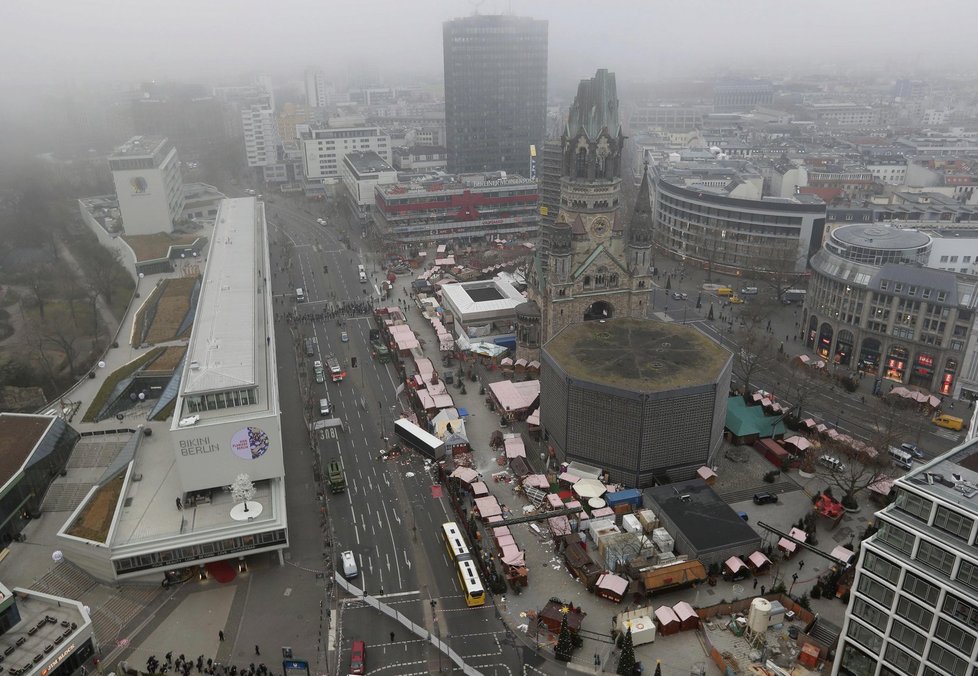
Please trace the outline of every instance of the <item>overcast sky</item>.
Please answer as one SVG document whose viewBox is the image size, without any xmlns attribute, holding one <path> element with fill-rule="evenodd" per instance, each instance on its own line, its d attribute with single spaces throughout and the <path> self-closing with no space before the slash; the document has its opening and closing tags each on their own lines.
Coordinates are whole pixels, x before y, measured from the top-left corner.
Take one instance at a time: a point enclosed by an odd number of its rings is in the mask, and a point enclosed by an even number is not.
<svg viewBox="0 0 978 676">
<path fill-rule="evenodd" d="M 507 12 L 549 20 L 551 79 L 584 77 L 605 66 L 627 79 L 653 79 L 662 74 L 716 74 L 733 70 L 782 71 L 784 65 L 804 65 L 809 71 L 885 66 L 897 76 L 917 67 L 946 66 L 959 73 L 973 71 L 977 58 L 972 46 L 978 17 L 978 0 L 810 0 L 806 2 L 775 0 L 605 0 L 473 1 L 457 0 L 179 0 L 0 0 L 0 84 L 43 83 L 51 87 L 71 83 L 157 79 L 210 80 L 264 70 L 275 74 L 298 73 L 308 64 L 347 74 L 351 64 L 366 63 L 381 74 L 441 77 L 441 22 L 473 13 L 477 5 L 481 13 Z"/>
</svg>

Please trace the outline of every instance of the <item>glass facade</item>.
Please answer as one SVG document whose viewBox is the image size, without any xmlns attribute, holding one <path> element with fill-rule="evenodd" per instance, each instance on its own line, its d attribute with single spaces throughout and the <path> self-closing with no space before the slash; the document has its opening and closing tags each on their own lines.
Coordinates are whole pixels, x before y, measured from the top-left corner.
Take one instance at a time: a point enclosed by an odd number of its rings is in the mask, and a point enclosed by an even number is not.
<svg viewBox="0 0 978 676">
<path fill-rule="evenodd" d="M 530 174 L 530 145 L 541 147 L 545 136 L 547 83 L 548 25 L 546 21 L 503 15 L 477 15 L 445 22 L 443 28 L 446 128 L 449 173 L 462 173 L 488 171 L 505 171 L 526 176 Z"/>
</svg>

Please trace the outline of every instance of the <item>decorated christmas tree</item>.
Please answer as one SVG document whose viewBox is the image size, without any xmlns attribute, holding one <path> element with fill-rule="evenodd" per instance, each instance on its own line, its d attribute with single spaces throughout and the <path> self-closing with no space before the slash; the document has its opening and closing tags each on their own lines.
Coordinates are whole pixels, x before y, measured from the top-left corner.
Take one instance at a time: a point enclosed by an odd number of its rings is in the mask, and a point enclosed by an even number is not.
<svg viewBox="0 0 978 676">
<path fill-rule="evenodd" d="M 570 661 L 573 648 L 573 643 L 570 630 L 568 626 L 567 615 L 568 614 L 564 613 L 561 623 L 560 631 L 555 649 L 555 656 L 558 660 L 567 662 Z"/>
<path fill-rule="evenodd" d="M 631 631 L 629 626 L 622 643 L 621 651 L 618 662 L 616 673 L 625 676 L 632 676 L 635 668 L 636 662 Z"/>
<path fill-rule="evenodd" d="M 661 661 L 657 660 L 656 669 L 653 676 L 662 676 L 661 671 Z"/>
</svg>

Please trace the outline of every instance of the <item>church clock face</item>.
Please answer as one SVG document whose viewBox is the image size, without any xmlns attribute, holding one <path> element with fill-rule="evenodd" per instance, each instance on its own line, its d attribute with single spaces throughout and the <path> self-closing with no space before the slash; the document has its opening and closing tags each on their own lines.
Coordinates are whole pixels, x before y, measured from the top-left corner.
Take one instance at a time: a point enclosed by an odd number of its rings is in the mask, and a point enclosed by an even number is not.
<svg viewBox="0 0 978 676">
<path fill-rule="evenodd" d="M 591 235 L 596 239 L 604 239 L 609 232 L 609 222 L 604 218 L 596 218 L 591 225 L 590 230 Z"/>
</svg>

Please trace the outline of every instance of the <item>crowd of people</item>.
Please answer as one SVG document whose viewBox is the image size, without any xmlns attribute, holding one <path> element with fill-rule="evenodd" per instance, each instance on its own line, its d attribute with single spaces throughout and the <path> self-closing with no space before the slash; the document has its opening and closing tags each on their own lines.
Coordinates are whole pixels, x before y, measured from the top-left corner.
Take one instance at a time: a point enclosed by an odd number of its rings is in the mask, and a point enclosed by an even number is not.
<svg viewBox="0 0 978 676">
<path fill-rule="evenodd" d="M 372 299 L 365 301 L 346 301 L 331 308 L 324 308 L 321 312 L 309 313 L 290 312 L 284 316 L 286 321 L 291 324 L 296 323 L 321 322 L 334 319 L 340 321 L 345 318 L 350 318 L 362 316 L 369 316 L 373 311 L 374 307 Z M 277 315 L 276 320 L 280 319 Z"/>
<path fill-rule="evenodd" d="M 171 651 L 166 654 L 161 662 L 154 654 L 147 659 L 146 669 L 149 674 L 166 674 L 171 673 L 175 675 L 189 676 L 194 672 L 209 676 L 269 676 L 269 671 L 264 663 L 251 663 L 247 666 L 223 665 L 201 655 L 195 659 L 186 657 L 183 653 L 175 657 Z M 256 645 L 256 655 L 258 650 Z"/>
</svg>

